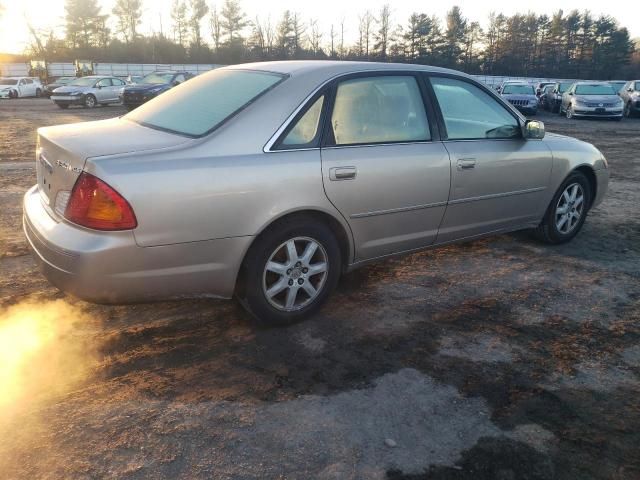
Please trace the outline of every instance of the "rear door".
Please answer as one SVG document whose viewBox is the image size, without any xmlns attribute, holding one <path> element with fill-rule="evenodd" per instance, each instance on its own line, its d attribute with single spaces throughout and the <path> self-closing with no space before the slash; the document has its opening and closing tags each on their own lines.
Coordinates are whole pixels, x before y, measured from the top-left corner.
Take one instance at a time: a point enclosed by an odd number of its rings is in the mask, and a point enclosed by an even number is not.
<svg viewBox="0 0 640 480">
<path fill-rule="evenodd" d="M 111 88 L 110 86 L 111 96 L 111 102 L 115 102 L 119 101 L 119 95 L 120 91 L 126 84 L 123 80 L 116 78 L 111 78 L 112 86 Z"/>
<path fill-rule="evenodd" d="M 321 151 L 323 180 L 326 193 L 329 199 L 349 223 L 354 237 L 356 261 L 419 248 L 433 243 L 445 210 L 449 193 L 450 177 L 449 155 L 437 136 L 435 121 L 425 106 L 426 94 L 420 78 L 409 72 L 382 72 L 377 74 L 353 75 L 340 80 L 334 87 Z"/>
<path fill-rule="evenodd" d="M 552 165 L 552 156 L 549 149 L 542 140 L 523 138 L 520 119 L 496 98 L 482 87 L 467 79 L 460 77 L 430 75 L 430 82 L 442 125 L 444 145 L 451 156 L 451 191 L 447 209 L 438 236 L 438 243 L 516 227 L 540 220 L 545 207 L 543 203 L 549 183 Z"/>
</svg>

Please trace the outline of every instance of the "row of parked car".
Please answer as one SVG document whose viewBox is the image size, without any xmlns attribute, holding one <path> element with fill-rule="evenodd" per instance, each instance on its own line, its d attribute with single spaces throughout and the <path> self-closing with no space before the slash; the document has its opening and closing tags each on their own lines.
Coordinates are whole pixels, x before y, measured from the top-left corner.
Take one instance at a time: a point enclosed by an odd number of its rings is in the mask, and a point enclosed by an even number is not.
<svg viewBox="0 0 640 480">
<path fill-rule="evenodd" d="M 619 121 L 624 117 L 629 117 L 640 112 L 640 80 L 600 82 L 596 81 L 540 82 L 535 87 L 526 81 L 505 81 L 497 87 L 498 92 L 523 113 L 530 115 L 536 115 L 539 108 L 571 118 L 578 117 L 595 117 L 608 118 Z"/>
<path fill-rule="evenodd" d="M 145 76 L 131 76 L 124 78 L 105 75 L 95 75 L 80 77 L 59 77 L 46 85 L 42 84 L 38 78 L 32 77 L 12 77 L 0 78 L 0 98 L 38 97 L 42 96 L 49 97 L 59 107 L 65 109 L 72 105 L 77 105 L 90 108 L 100 105 L 105 105 L 121 103 L 130 110 L 194 76 L 190 73 L 185 71 L 158 71 Z"/>
</svg>

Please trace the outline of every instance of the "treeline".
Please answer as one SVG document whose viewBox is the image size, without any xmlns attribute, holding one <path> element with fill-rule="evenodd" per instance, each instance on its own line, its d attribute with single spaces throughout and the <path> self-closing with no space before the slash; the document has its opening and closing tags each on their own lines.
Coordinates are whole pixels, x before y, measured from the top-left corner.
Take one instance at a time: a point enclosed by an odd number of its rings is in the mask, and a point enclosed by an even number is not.
<svg viewBox="0 0 640 480">
<path fill-rule="evenodd" d="M 208 5 L 205 0 L 173 0 L 170 22 L 151 35 L 142 35 L 137 31 L 143 16 L 143 0 L 117 0 L 112 12 L 103 13 L 96 0 L 65 0 L 65 38 L 58 38 L 53 31 L 43 32 L 31 28 L 33 41 L 27 54 L 51 61 L 67 61 L 79 58 L 101 62 L 148 63 L 218 63 L 227 64 L 251 61 L 294 59 L 333 59 L 420 63 L 459 69 L 468 72 L 500 75 L 606 79 L 640 77 L 640 57 L 626 29 L 610 16 L 593 17 L 588 11 L 557 12 L 552 15 L 518 14 L 511 16 L 492 13 L 486 29 L 465 17 L 459 7 L 454 6 L 443 19 L 424 13 L 414 13 L 402 23 L 394 23 L 390 6 L 385 4 L 378 12 L 365 11 L 355 20 L 339 20 L 326 31 L 321 30 L 317 20 L 304 18 L 298 13 L 286 9 L 277 19 L 248 17 L 238 0 L 225 0 L 219 5 Z M 355 36 L 356 40 L 348 45 L 344 38 Z"/>
</svg>

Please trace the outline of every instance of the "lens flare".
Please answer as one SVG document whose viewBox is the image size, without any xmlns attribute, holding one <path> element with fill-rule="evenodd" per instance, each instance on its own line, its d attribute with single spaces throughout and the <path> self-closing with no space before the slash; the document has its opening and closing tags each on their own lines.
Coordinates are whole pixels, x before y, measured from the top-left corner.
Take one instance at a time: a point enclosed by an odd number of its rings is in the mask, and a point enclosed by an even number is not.
<svg viewBox="0 0 640 480">
<path fill-rule="evenodd" d="M 77 339 L 73 332 L 85 322 L 90 319 L 78 309 L 61 300 L 43 303 L 22 303 L 0 312 L 0 413 L 1 417 L 18 407 L 47 395 L 61 393 L 85 378 L 93 362 L 92 350 Z"/>
</svg>

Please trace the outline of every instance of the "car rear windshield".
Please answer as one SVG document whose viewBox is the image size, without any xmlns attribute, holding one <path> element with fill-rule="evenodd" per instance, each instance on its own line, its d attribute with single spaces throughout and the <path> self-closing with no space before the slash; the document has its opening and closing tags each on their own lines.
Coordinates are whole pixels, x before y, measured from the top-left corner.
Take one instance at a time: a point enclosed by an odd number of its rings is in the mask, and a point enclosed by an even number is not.
<svg viewBox="0 0 640 480">
<path fill-rule="evenodd" d="M 533 87 L 529 85 L 524 85 L 508 84 L 503 87 L 503 94 L 517 94 L 534 95 L 534 91 Z"/>
<path fill-rule="evenodd" d="M 0 85 L 15 85 L 17 84 L 17 80 L 16 79 L 4 78 L 0 78 Z"/>
<path fill-rule="evenodd" d="M 153 73 L 148 75 L 143 78 L 141 83 L 154 84 L 165 84 L 169 83 L 172 79 L 174 75 L 173 73 L 165 73 L 163 74 Z"/>
<path fill-rule="evenodd" d="M 609 85 L 597 84 L 585 84 L 583 85 L 577 85 L 575 92 L 578 95 L 615 95 L 616 93 L 613 88 Z"/>
<path fill-rule="evenodd" d="M 245 107 L 261 95 L 284 79 L 284 75 L 268 72 L 241 70 L 216 70 L 197 77 L 174 88 L 137 108 L 128 114 L 124 118 L 146 126 L 196 138 L 205 135 L 213 130 L 231 116 Z"/>
</svg>

